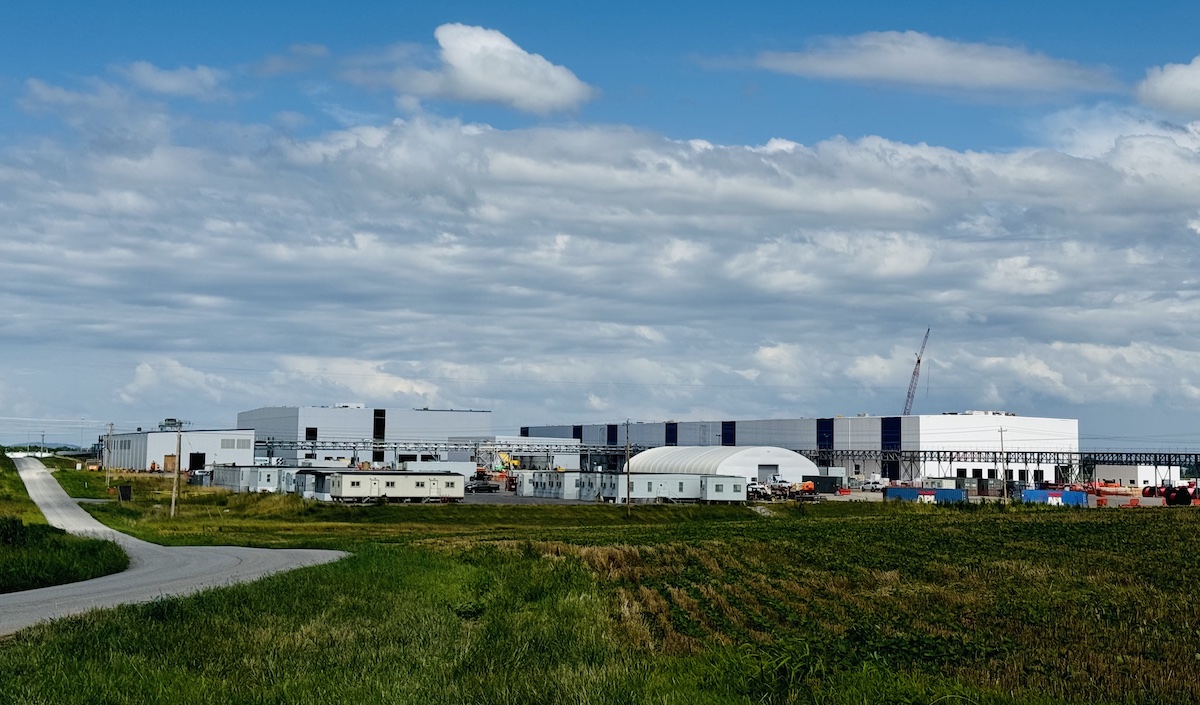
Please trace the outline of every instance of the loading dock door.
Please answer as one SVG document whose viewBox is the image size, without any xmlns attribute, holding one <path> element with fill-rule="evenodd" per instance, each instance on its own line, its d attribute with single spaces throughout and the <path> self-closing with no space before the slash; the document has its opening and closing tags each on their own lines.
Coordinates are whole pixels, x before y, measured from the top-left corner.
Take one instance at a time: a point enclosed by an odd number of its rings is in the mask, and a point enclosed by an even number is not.
<svg viewBox="0 0 1200 705">
<path fill-rule="evenodd" d="M 761 483 L 769 483 L 771 479 L 779 473 L 779 468 L 778 464 L 760 464 L 758 467 L 757 480 Z"/>
</svg>

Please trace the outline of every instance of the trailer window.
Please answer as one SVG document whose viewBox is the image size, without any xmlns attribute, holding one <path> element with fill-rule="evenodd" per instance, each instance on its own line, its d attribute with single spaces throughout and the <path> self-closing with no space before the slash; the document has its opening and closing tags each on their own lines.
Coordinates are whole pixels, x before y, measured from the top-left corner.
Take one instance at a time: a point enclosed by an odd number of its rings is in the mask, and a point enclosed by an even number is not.
<svg viewBox="0 0 1200 705">
<path fill-rule="evenodd" d="M 388 488 L 394 488 L 395 486 L 395 482 L 393 481 L 387 481 L 384 485 Z"/>
<path fill-rule="evenodd" d="M 418 488 L 424 488 L 425 486 L 425 482 L 423 481 L 416 481 L 415 483 L 415 487 Z"/>
<path fill-rule="evenodd" d="M 723 484 L 716 484 L 715 487 L 715 492 L 720 493 L 724 492 L 723 491 Z"/>
<path fill-rule="evenodd" d="M 739 493 L 741 490 L 741 486 L 736 484 L 735 484 L 732 491 L 735 493 Z"/>
<path fill-rule="evenodd" d="M 453 481 L 448 481 L 444 484 L 446 488 L 454 488 L 455 486 L 455 482 Z"/>
<path fill-rule="evenodd" d="M 359 487 L 361 483 L 359 482 L 361 481 L 351 481 L 350 486 L 353 487 Z"/>
</svg>

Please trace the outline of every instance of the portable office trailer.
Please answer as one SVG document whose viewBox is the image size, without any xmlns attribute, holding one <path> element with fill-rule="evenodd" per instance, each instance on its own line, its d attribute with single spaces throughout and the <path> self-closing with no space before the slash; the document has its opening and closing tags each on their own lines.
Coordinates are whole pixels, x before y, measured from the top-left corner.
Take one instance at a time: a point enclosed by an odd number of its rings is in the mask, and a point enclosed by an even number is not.
<svg viewBox="0 0 1200 705">
<path fill-rule="evenodd" d="M 720 502 L 743 502 L 747 500 L 746 478 L 740 476 L 720 475 L 706 475 L 700 477 L 700 500 L 707 503 Z"/>
<path fill-rule="evenodd" d="M 211 486 L 221 488 L 240 493 L 249 493 L 290 491 L 281 468 L 273 467 L 245 466 L 220 466 L 212 468 Z"/>
<path fill-rule="evenodd" d="M 332 501 L 353 503 L 358 502 L 363 503 L 377 500 L 397 502 L 457 501 L 464 497 L 466 478 L 458 473 L 417 473 L 401 471 L 347 471 L 332 474 L 329 478 L 329 495 Z"/>
<path fill-rule="evenodd" d="M 634 503 L 661 502 L 746 501 L 746 479 L 735 475 L 704 475 L 688 473 L 633 473 L 627 476 L 622 473 L 601 473 L 596 475 L 598 485 L 595 498 L 605 501 L 623 503 L 627 500 Z"/>
<path fill-rule="evenodd" d="M 303 469 L 294 472 L 293 491 L 305 499 L 315 499 L 319 501 L 333 501 L 330 491 L 330 477 L 340 471 L 309 469 Z"/>
<path fill-rule="evenodd" d="M 528 471 L 521 471 L 511 475 L 515 480 L 515 494 L 518 496 L 526 496 L 530 497 L 535 496 L 534 478 L 536 473 Z"/>
<path fill-rule="evenodd" d="M 545 471 L 532 472 L 533 496 L 545 498 L 566 499 L 580 499 L 580 492 L 583 482 L 580 471 L 567 472 Z"/>
</svg>

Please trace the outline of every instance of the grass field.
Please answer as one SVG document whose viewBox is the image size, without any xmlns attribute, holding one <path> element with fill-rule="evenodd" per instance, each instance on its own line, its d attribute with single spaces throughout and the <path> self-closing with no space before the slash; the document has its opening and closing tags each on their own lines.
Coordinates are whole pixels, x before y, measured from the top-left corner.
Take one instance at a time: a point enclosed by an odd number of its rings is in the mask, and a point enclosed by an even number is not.
<svg viewBox="0 0 1200 705">
<path fill-rule="evenodd" d="M 877 703 L 1200 702 L 1200 615 L 1189 595 L 1200 576 L 1195 539 L 1200 515 L 1190 509 L 1086 510 L 1035 508 L 942 508 L 880 503 L 841 503 L 783 508 L 771 519 L 739 507 L 637 507 L 629 520 L 618 507 L 462 505 L 327 507 L 289 497 L 186 492 L 174 521 L 149 489 L 140 500 L 93 509 L 109 525 L 161 542 L 338 547 L 355 552 L 343 561 L 186 598 L 116 609 L 25 631 L 0 649 L 0 703 L 112 703 Z"/>
<path fill-rule="evenodd" d="M 109 542 L 72 536 L 48 525 L 37 507 L 30 499 L 17 473 L 15 463 L 0 450 L 0 593 L 4 593 L 89 579 L 125 570 L 129 559 L 119 547 Z"/>
</svg>

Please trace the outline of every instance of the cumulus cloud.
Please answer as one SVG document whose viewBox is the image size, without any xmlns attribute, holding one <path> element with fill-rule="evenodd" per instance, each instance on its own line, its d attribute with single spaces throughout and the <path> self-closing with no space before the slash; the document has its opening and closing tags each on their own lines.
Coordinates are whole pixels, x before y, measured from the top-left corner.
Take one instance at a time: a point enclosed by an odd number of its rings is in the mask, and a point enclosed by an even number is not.
<svg viewBox="0 0 1200 705">
<path fill-rule="evenodd" d="M 444 24 L 434 31 L 440 49 L 439 65 L 431 69 L 420 68 L 416 62 L 419 54 L 411 47 L 397 48 L 372 62 L 361 62 L 345 74 L 353 81 L 369 85 L 387 85 L 407 96 L 500 104 L 525 112 L 544 114 L 575 109 L 592 97 L 594 90 L 567 68 L 552 63 L 540 55 L 527 52 L 498 30 L 460 24 Z M 398 63 L 396 69 L 382 71 L 371 63 Z"/>
<path fill-rule="evenodd" d="M 805 77 L 893 83 L 906 86 L 969 91 L 1038 92 L 1112 91 L 1118 86 L 1105 70 L 1045 56 L 1022 48 L 991 44 L 959 42 L 914 31 L 884 31 L 827 39 L 812 49 L 800 52 L 769 52 L 758 55 L 757 64 L 766 69 Z"/>
<path fill-rule="evenodd" d="M 61 117 L 87 139 L 52 136 L 12 146 L 0 155 L 0 197 L 10 238 L 0 238 L 0 303 L 14 314 L 0 320 L 7 399 L 64 384 L 52 370 L 79 370 L 99 400 L 126 400 L 154 418 L 232 418 L 237 410 L 277 404 L 326 404 L 352 397 L 372 404 L 494 409 L 501 431 L 544 422 L 773 417 L 897 411 L 903 402 L 916 346 L 927 325 L 933 327 L 924 378 L 934 380 L 922 411 L 959 410 L 997 404 L 1018 412 L 1073 415 L 1112 401 L 1136 409 L 1188 410 L 1196 397 L 1194 331 L 1200 324 L 1200 283 L 1192 269 L 1200 200 L 1200 164 L 1194 130 L 1105 127 L 1111 146 L 1070 153 L 1053 145 L 1000 152 L 964 151 L 873 137 L 723 146 L 614 125 L 510 129 L 430 116 L 341 127 L 299 138 L 232 122 L 245 140 L 216 142 L 162 107 L 147 113 L 128 88 L 96 83 L 74 91 L 31 80 L 25 107 Z M 124 131 L 141 136 L 138 150 L 116 150 L 99 138 Z M 47 364 L 46 346 L 82 351 L 66 364 Z M 147 115 L 165 127 L 145 130 Z"/>
<path fill-rule="evenodd" d="M 149 92 L 176 97 L 191 97 L 205 100 L 219 98 L 225 95 L 221 87 L 226 75 L 223 71 L 202 65 L 172 69 L 163 69 L 145 61 L 137 61 L 118 67 L 117 70 L 136 86 Z"/>
<path fill-rule="evenodd" d="M 1200 55 L 1187 64 L 1169 64 L 1148 69 L 1145 78 L 1137 85 L 1136 92 L 1138 100 L 1145 104 L 1193 118 L 1200 117 Z"/>
</svg>

